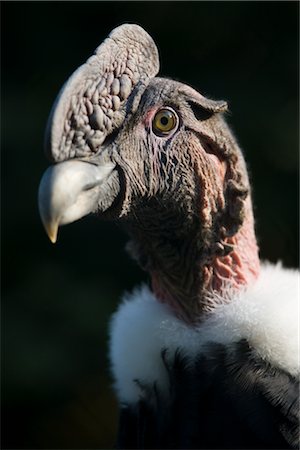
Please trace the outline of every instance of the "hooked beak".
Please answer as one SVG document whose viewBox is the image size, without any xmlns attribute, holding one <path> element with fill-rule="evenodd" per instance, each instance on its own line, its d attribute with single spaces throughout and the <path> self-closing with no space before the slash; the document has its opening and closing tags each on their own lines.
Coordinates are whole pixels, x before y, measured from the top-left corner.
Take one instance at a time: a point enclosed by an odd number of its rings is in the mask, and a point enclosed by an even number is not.
<svg viewBox="0 0 300 450">
<path fill-rule="evenodd" d="M 56 242 L 57 238 L 58 226 L 70 223 L 96 210 L 102 187 L 105 182 L 109 177 L 115 167 L 114 163 L 107 163 L 99 165 L 85 161 L 75 160 L 70 160 L 55 165 L 48 168 L 41 179 L 38 195 L 38 200 L 40 216 L 48 236 L 52 243 Z"/>
</svg>

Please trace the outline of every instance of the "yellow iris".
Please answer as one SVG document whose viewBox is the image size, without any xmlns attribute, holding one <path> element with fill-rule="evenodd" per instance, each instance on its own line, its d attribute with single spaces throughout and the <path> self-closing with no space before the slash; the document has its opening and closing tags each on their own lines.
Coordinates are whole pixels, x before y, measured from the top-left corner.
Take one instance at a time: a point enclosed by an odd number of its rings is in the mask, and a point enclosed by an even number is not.
<svg viewBox="0 0 300 450">
<path fill-rule="evenodd" d="M 176 127 L 177 123 L 177 115 L 172 110 L 168 109 L 160 109 L 156 114 L 153 120 L 153 130 L 156 134 L 161 135 L 166 135 Z"/>
</svg>

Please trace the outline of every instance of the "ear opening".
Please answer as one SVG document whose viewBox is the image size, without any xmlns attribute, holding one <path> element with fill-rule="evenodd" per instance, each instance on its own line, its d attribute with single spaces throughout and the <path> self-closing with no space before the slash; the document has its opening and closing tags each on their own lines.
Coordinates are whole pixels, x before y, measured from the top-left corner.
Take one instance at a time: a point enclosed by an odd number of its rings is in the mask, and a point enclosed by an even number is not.
<svg viewBox="0 0 300 450">
<path fill-rule="evenodd" d="M 197 99 L 193 98 L 192 99 L 188 99 L 188 103 L 192 110 L 197 120 L 207 120 L 212 116 L 217 113 L 223 113 L 228 111 L 228 105 L 226 101 L 216 101 L 208 99 L 204 97 L 199 94 L 199 96 Z"/>
<path fill-rule="evenodd" d="M 201 105 L 192 101 L 189 101 L 188 103 L 191 108 L 193 113 L 195 117 L 198 121 L 204 121 L 209 119 L 214 115 L 214 111 L 206 109 Z"/>
<path fill-rule="evenodd" d="M 198 92 L 192 88 L 188 86 L 184 86 L 180 93 L 184 96 L 187 102 L 191 108 L 197 120 L 201 120 L 201 121 L 209 119 L 213 115 L 217 113 L 223 113 L 228 111 L 228 106 L 227 102 L 222 100 L 220 101 L 212 100 L 205 97 Z"/>
</svg>

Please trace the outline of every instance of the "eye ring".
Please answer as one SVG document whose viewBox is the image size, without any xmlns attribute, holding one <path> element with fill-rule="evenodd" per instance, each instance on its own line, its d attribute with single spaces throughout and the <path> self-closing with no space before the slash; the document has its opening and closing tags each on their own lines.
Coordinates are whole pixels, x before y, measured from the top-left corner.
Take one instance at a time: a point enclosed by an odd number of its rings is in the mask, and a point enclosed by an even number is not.
<svg viewBox="0 0 300 450">
<path fill-rule="evenodd" d="M 155 134 L 160 137 L 164 137 L 170 135 L 177 128 L 179 121 L 178 115 L 176 113 L 171 107 L 165 107 L 158 110 L 155 115 L 152 121 L 152 129 Z"/>
</svg>

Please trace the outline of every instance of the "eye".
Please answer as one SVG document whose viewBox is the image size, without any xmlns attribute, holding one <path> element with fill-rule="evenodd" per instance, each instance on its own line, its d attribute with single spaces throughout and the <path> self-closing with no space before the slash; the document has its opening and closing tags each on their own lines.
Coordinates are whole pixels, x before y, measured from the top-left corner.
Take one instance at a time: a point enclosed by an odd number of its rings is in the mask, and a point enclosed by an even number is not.
<svg viewBox="0 0 300 450">
<path fill-rule="evenodd" d="M 155 134 L 159 136 L 165 136 L 167 135 L 177 127 L 178 121 L 178 117 L 174 110 L 168 108 L 164 108 L 164 109 L 159 110 L 154 117 L 152 124 L 152 127 Z"/>
</svg>

